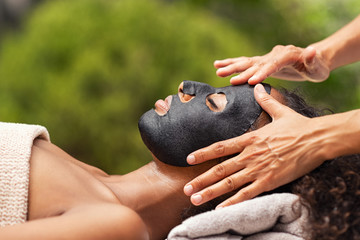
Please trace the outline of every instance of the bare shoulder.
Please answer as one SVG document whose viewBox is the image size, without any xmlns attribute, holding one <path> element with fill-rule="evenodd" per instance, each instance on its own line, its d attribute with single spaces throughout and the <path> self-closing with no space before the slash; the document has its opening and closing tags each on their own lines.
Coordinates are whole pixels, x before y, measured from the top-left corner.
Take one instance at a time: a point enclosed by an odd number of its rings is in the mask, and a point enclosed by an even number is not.
<svg viewBox="0 0 360 240">
<path fill-rule="evenodd" d="M 123 239 L 130 240 L 145 240 L 149 238 L 146 226 L 137 213 L 127 207 L 115 204 L 106 204 L 94 204 L 84 205 L 80 207 L 76 207 L 60 216 L 45 218 L 26 222 L 26 223 L 0 229 L 0 239 L 6 239 L 10 240 L 14 239 L 19 240 L 25 239 L 29 240 L 36 239 L 59 239 L 59 237 L 65 239 L 104 240 L 102 239 L 113 240 Z"/>
</svg>

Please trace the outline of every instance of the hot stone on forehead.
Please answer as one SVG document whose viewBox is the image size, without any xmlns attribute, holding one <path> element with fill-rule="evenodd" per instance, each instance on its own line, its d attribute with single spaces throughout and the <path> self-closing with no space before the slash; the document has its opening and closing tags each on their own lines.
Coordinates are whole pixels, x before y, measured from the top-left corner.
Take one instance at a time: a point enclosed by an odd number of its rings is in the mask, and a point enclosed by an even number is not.
<svg viewBox="0 0 360 240">
<path fill-rule="evenodd" d="M 246 132 L 259 116 L 262 110 L 256 101 L 254 95 L 254 86 L 248 84 L 215 88 L 207 84 L 193 81 L 184 81 L 183 89 L 184 93 L 195 96 L 190 102 L 182 103 L 177 95 L 173 95 L 173 99 L 168 113 L 163 116 L 159 116 L 153 109 L 145 113 L 139 120 L 139 129 L 144 143 L 157 158 L 164 163 L 176 166 L 189 166 L 186 161 L 187 155 L 196 150 L 207 146 L 213 143 L 235 137 L 241 135 Z M 206 105 L 206 97 L 214 93 L 225 93 L 228 102 L 225 108 L 222 112 L 212 112 Z M 270 93 L 271 86 L 264 84 L 267 92 Z"/>
</svg>

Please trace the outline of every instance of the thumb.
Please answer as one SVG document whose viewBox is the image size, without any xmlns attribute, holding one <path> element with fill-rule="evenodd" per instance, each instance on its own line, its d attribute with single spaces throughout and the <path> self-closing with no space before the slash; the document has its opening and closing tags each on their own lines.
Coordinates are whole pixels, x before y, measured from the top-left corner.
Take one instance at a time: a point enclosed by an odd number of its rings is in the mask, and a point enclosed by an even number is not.
<svg viewBox="0 0 360 240">
<path fill-rule="evenodd" d="M 273 118 L 271 119 L 277 119 L 281 117 L 284 113 L 284 112 L 289 110 L 289 108 L 279 102 L 266 92 L 265 87 L 261 84 L 257 84 L 254 89 L 254 94 L 255 98 L 258 103 L 263 109 L 265 111 Z M 274 91 L 274 90 L 275 89 L 271 90 Z"/>
</svg>

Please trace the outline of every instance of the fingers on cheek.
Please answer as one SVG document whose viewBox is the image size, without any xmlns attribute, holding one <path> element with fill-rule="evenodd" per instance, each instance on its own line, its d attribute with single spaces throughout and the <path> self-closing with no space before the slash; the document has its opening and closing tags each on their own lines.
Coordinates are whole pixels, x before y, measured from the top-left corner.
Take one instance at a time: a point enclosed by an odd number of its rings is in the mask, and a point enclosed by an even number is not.
<svg viewBox="0 0 360 240">
<path fill-rule="evenodd" d="M 206 202 L 216 197 L 214 194 L 214 192 L 213 188 L 208 188 L 199 193 L 197 193 L 191 196 L 191 202 L 195 205 L 201 205 L 201 204 Z"/>
<path fill-rule="evenodd" d="M 254 180 L 256 181 L 252 181 L 249 185 L 244 187 L 231 197 L 217 206 L 217 208 L 220 208 L 232 205 L 238 203 L 248 200 L 249 200 L 255 197 L 261 193 L 268 190 L 269 189 L 264 186 L 264 181 Z M 244 185 L 239 185 L 241 186 L 245 185 L 243 184 Z"/>
<path fill-rule="evenodd" d="M 204 184 L 203 181 L 202 176 L 198 176 L 200 177 L 197 177 L 193 180 L 190 182 L 191 187 L 192 185 L 193 191 L 194 192 L 198 191 L 204 188 Z"/>
<path fill-rule="evenodd" d="M 215 157 L 217 157 L 222 156 L 222 155 L 225 151 L 225 145 L 223 143 L 219 143 L 215 145 L 214 148 Z"/>
<path fill-rule="evenodd" d="M 187 160 L 188 164 L 192 165 L 204 162 L 206 159 L 206 154 L 207 150 L 200 150 L 198 151 L 197 151 L 191 154 L 187 157 Z"/>
<path fill-rule="evenodd" d="M 194 158 L 194 160 L 190 163 L 189 160 L 189 156 L 188 159 L 188 163 L 192 164 L 200 163 L 213 159 L 218 158 L 224 155 L 226 148 L 224 144 L 222 143 L 217 143 L 210 146 L 193 154 Z"/>
<path fill-rule="evenodd" d="M 236 194 L 220 204 L 215 208 L 221 208 L 236 204 L 237 203 L 239 203 L 243 201 L 248 200 L 254 197 L 252 193 L 247 189 L 249 188 L 245 188 L 241 190 Z"/>
<path fill-rule="evenodd" d="M 230 198 L 231 199 L 228 199 L 217 206 L 216 209 L 218 209 L 233 205 L 237 202 L 232 201 L 234 200 Z"/>
<path fill-rule="evenodd" d="M 230 192 L 234 191 L 237 187 L 238 186 L 236 183 L 236 178 L 232 176 L 229 176 L 224 179 L 216 184 L 201 191 L 201 192 L 194 194 L 191 198 L 191 202 L 195 205 L 199 205 L 229 192 Z"/>
<path fill-rule="evenodd" d="M 215 181 L 220 180 L 218 179 L 222 179 L 226 177 L 226 167 L 222 164 L 224 163 L 221 163 L 217 165 L 212 168 L 211 171 Z"/>
<path fill-rule="evenodd" d="M 270 173 L 269 174 L 260 181 L 259 180 L 260 184 L 264 190 L 265 191 L 269 191 L 273 190 L 278 186 L 275 183 L 277 182 L 274 176 L 274 174 Z"/>
<path fill-rule="evenodd" d="M 226 167 L 222 164 L 218 164 L 211 169 L 207 172 L 197 177 L 188 184 L 185 187 L 186 191 L 185 191 L 187 195 L 189 195 L 195 192 L 199 191 L 225 177 L 226 177 Z M 190 188 L 191 185 L 191 190 Z"/>
</svg>

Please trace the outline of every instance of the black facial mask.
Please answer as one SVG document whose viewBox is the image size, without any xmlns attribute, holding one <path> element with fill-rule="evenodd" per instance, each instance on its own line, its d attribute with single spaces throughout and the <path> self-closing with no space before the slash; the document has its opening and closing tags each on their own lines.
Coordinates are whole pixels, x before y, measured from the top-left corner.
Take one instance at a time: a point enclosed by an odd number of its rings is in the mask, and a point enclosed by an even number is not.
<svg viewBox="0 0 360 240">
<path fill-rule="evenodd" d="M 148 111 L 139 119 L 139 128 L 143 141 L 150 151 L 161 161 L 167 164 L 178 166 L 189 166 L 186 161 L 187 155 L 194 151 L 207 146 L 213 143 L 235 137 L 244 134 L 259 116 L 262 110 L 254 98 L 254 87 L 247 84 L 235 86 L 229 86 L 221 88 L 216 88 L 204 83 L 189 81 L 184 81 L 183 88 L 183 93 L 195 96 L 191 101 L 184 103 L 180 101 L 178 95 L 174 95 L 171 104 L 170 109 L 164 116 L 159 116 L 154 109 Z M 206 104 L 206 97 L 215 93 L 222 93 L 226 95 L 227 104 L 223 111 L 219 112 L 213 112 Z M 264 84 L 266 90 L 269 94 L 271 88 L 268 84 Z"/>
</svg>

